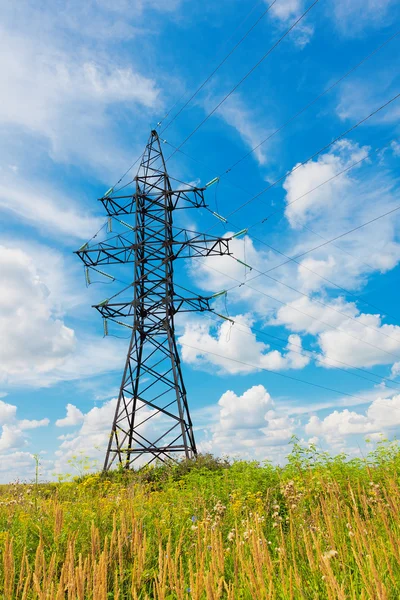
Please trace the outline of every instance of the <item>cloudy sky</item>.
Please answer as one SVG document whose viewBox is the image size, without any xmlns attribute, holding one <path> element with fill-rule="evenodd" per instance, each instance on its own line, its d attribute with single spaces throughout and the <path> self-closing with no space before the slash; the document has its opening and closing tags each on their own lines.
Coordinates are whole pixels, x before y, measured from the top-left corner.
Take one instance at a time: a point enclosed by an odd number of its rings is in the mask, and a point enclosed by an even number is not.
<svg viewBox="0 0 400 600">
<path fill-rule="evenodd" d="M 227 289 L 228 294 L 215 300 L 214 311 L 232 317 L 234 324 L 213 315 L 178 319 L 177 332 L 197 442 L 201 451 L 282 461 L 293 435 L 331 451 L 360 455 L 383 434 L 391 438 L 400 432 L 400 312 L 398 300 L 400 248 L 399 141 L 400 79 L 398 68 L 400 10 L 395 0 L 318 0 L 277 0 L 271 3 L 239 0 L 113 0 L 19 2 L 0 6 L 0 59 L 3 87 L 0 99 L 0 267 L 0 481 L 33 477 L 32 453 L 41 453 L 43 478 L 69 470 L 68 460 L 79 452 L 101 462 L 112 419 L 127 345 L 126 329 L 104 339 L 101 318 L 89 307 L 107 295 L 105 281 L 85 287 L 84 269 L 73 253 L 106 222 L 97 199 L 118 180 L 142 151 L 152 128 L 162 119 L 164 146 L 168 159 L 170 175 L 203 185 L 217 175 L 221 181 L 206 192 L 210 209 L 227 217 L 225 225 L 204 210 L 177 216 L 179 225 L 222 235 L 249 228 L 246 236 L 233 240 L 233 257 L 198 259 L 177 267 L 176 278 L 196 293 L 208 295 Z M 206 79 L 205 85 L 185 107 L 186 102 Z"/>
</svg>

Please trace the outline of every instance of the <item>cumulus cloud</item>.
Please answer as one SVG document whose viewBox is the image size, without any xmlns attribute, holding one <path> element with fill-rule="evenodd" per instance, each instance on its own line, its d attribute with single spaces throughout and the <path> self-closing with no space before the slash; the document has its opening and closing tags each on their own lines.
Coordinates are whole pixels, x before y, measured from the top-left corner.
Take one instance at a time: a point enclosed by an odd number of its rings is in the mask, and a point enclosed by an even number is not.
<svg viewBox="0 0 400 600">
<path fill-rule="evenodd" d="M 217 328 L 216 337 L 212 335 L 211 326 L 203 321 L 187 321 L 184 332 L 177 340 L 181 346 L 183 361 L 196 366 L 215 365 L 219 368 L 220 373 L 236 374 L 253 372 L 263 368 L 272 370 L 301 369 L 309 363 L 310 357 L 297 353 L 301 351 L 301 338 L 297 335 L 289 336 L 286 352 L 280 352 L 276 350 L 269 350 L 269 346 L 256 340 L 256 336 L 251 330 L 252 321 L 249 316 L 239 315 L 234 317 L 235 325 L 228 321 L 224 321 Z"/>
<path fill-rule="evenodd" d="M 322 419 L 316 416 L 311 417 L 305 427 L 306 433 L 325 437 L 328 442 L 334 443 L 346 436 L 354 434 L 362 434 L 371 433 L 379 431 L 392 431 L 400 426 L 400 395 L 396 395 L 391 398 L 377 398 L 370 405 L 364 414 L 346 409 L 341 411 L 334 411 Z"/>
<path fill-rule="evenodd" d="M 66 418 L 56 420 L 56 427 L 65 427 L 74 426 L 80 424 L 84 420 L 84 416 L 80 409 L 75 406 L 71 404 L 67 404 L 66 411 Z"/>
<path fill-rule="evenodd" d="M 297 20 L 305 10 L 305 4 L 304 0 L 281 0 L 272 5 L 270 12 L 273 17 L 281 26 L 291 24 Z M 314 28 L 312 24 L 302 21 L 295 28 L 291 33 L 291 37 L 294 41 L 296 45 L 302 48 L 309 43 L 314 32 Z M 264 1 L 268 4 L 271 4 L 266 0 Z"/>
<path fill-rule="evenodd" d="M 63 301 L 62 292 L 65 287 L 65 282 L 60 281 L 58 275 L 52 274 L 53 268 L 59 273 L 60 261 L 48 261 L 40 271 L 28 251 L 13 247 L 0 246 L 0 265 L 2 276 L 0 283 L 0 332 L 2 343 L 0 350 L 0 381 L 4 384 L 17 385 L 49 386 L 61 380 L 71 380 L 93 376 L 120 368 L 126 352 L 126 347 L 122 340 L 106 339 L 100 343 L 96 336 L 82 335 L 77 339 L 74 330 L 65 325 L 63 318 Z M 75 302 L 74 295 L 70 290 L 65 299 L 67 305 Z M 47 280 L 55 285 L 54 294 L 47 284 Z"/>
<path fill-rule="evenodd" d="M 43 372 L 50 371 L 63 362 L 66 356 L 74 350 L 76 342 L 74 331 L 66 326 L 61 319 L 52 317 L 51 304 L 49 297 L 49 291 L 39 277 L 30 257 L 22 251 L 17 249 L 10 249 L 3 246 L 0 250 L 0 260 L 2 275 L 0 286 L 0 307 L 1 311 L 0 324 L 2 343 L 0 351 L 0 379 L 5 382 L 14 377 L 23 380 L 25 374 L 34 371 Z"/>
<path fill-rule="evenodd" d="M 316 303 L 304 296 L 278 310 L 277 314 L 276 323 L 281 324 L 292 330 L 317 336 L 317 340 L 321 350 L 320 363 L 327 368 L 337 365 L 333 359 L 345 362 L 356 367 L 363 366 L 369 367 L 380 364 L 392 364 L 400 353 L 400 327 L 396 325 L 383 324 L 381 316 L 376 314 L 361 313 L 354 303 L 347 302 L 342 298 L 331 301 L 325 301 L 323 305 Z"/>
<path fill-rule="evenodd" d="M 47 426 L 49 423 L 49 419 L 45 418 L 38 420 L 33 420 L 25 419 L 19 420 L 17 417 L 17 406 L 5 402 L 0 399 L 0 425 L 1 429 L 0 440 L 0 455 L 28 445 L 28 436 L 24 433 L 25 431 Z"/>
<path fill-rule="evenodd" d="M 346 202 L 343 202 L 343 197 L 352 186 L 351 175 L 343 175 L 325 184 L 314 192 L 304 195 L 310 190 L 316 188 L 326 181 L 330 179 L 349 166 L 366 157 L 369 149 L 365 147 L 361 147 L 347 140 L 341 140 L 335 144 L 330 152 L 321 155 L 314 161 L 310 161 L 303 165 L 297 164 L 285 180 L 283 187 L 286 192 L 286 205 L 285 214 L 291 226 L 295 228 L 300 226 L 333 209 L 338 209 L 337 197 L 341 197 L 340 206 L 346 208 Z M 300 200 L 296 199 L 303 196 Z"/>
<path fill-rule="evenodd" d="M 69 470 L 69 461 L 78 455 L 89 460 L 93 468 L 101 469 L 105 455 L 117 404 L 117 397 L 104 402 L 101 406 L 90 409 L 87 413 L 83 413 L 78 409 L 82 416 L 79 421 L 80 427 L 74 434 L 60 437 L 61 443 L 56 453 L 55 472 L 62 473 Z M 152 440 L 156 440 L 162 427 L 162 419 L 156 410 L 146 408 L 140 401 L 138 405 L 140 422 L 137 429 L 140 434 Z M 135 464 L 139 467 L 141 458 Z"/>
<path fill-rule="evenodd" d="M 284 446 L 288 443 L 294 432 L 296 423 L 293 419 L 275 409 L 273 400 L 263 385 L 255 385 L 239 396 L 234 391 L 229 390 L 222 395 L 217 404 L 218 410 L 215 421 L 210 425 L 211 437 L 201 442 L 200 447 L 202 451 L 209 451 L 219 455 L 224 454 L 235 456 L 256 457 L 260 459 L 272 456 L 276 459 L 283 459 L 285 452 Z"/>
</svg>

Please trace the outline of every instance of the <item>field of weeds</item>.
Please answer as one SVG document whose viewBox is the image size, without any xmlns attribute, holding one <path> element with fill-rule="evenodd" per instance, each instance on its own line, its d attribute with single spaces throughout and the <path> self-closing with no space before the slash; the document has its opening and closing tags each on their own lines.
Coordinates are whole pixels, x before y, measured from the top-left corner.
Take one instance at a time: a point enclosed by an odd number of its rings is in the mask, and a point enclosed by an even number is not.
<svg viewBox="0 0 400 600">
<path fill-rule="evenodd" d="M 280 468 L 249 462 L 236 462 L 231 465 L 206 456 L 194 464 L 184 463 L 175 467 L 157 467 L 135 474 L 89 475 L 72 481 L 52 484 L 16 484 L 0 487 L 0 597 L 5 600 L 37 600 L 210 599 L 252 600 L 257 599 L 398 599 L 400 595 L 400 451 L 397 443 L 382 443 L 367 458 L 348 461 L 344 456 L 332 458 L 311 448 L 305 449 L 295 445 L 286 467 Z"/>
</svg>

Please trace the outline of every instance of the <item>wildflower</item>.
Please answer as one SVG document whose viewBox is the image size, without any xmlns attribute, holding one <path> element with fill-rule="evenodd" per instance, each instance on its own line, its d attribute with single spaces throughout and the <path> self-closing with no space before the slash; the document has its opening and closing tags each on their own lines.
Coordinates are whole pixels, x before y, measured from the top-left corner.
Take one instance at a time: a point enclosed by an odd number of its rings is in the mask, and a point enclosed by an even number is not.
<svg viewBox="0 0 400 600">
<path fill-rule="evenodd" d="M 217 515 L 221 516 L 225 513 L 226 509 L 226 506 L 224 506 L 219 499 L 217 503 L 214 507 L 214 511 Z"/>
<path fill-rule="evenodd" d="M 350 537 L 354 537 L 354 535 L 355 535 L 353 531 L 349 531 L 349 535 Z"/>
<path fill-rule="evenodd" d="M 193 525 L 192 524 L 191 529 L 193 531 L 195 531 L 199 528 L 197 526 Z"/>
<path fill-rule="evenodd" d="M 193 523 L 197 521 L 197 517 L 193 515 L 191 518 L 191 520 Z"/>
<path fill-rule="evenodd" d="M 337 556 L 338 554 L 337 550 L 331 549 L 323 555 L 323 559 L 328 560 Z"/>
<path fill-rule="evenodd" d="M 234 540 L 235 536 L 235 530 L 231 530 L 228 534 L 227 538 L 229 542 L 232 542 Z"/>
<path fill-rule="evenodd" d="M 248 540 L 250 536 L 253 532 L 253 530 L 251 529 L 249 530 L 244 532 L 243 535 L 244 540 Z"/>
</svg>

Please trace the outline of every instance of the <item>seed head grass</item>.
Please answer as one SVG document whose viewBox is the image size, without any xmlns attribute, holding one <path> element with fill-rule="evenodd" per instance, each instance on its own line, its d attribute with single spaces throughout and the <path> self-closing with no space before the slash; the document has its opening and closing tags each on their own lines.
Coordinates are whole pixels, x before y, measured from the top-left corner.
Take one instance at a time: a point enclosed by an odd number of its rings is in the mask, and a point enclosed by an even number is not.
<svg viewBox="0 0 400 600">
<path fill-rule="evenodd" d="M 400 449 L 396 442 L 382 443 L 364 459 L 348 459 L 343 455 L 335 457 L 296 444 L 284 468 L 242 460 L 230 463 L 207 456 L 175 466 L 157 466 L 136 472 L 92 474 L 56 483 L 13 484 L 0 487 L 0 598 L 7 600 L 205 600 L 275 600 L 398 599 L 400 587 Z"/>
</svg>

